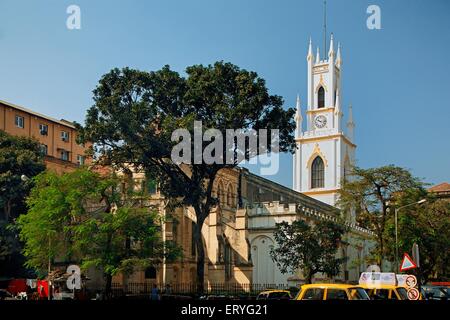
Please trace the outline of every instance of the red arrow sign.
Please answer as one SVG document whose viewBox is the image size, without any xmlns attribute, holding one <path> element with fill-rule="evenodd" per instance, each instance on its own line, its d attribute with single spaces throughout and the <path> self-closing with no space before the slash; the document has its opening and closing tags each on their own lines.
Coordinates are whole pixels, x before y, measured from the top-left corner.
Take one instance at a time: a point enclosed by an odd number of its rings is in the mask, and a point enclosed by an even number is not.
<svg viewBox="0 0 450 320">
<path fill-rule="evenodd" d="M 404 253 L 404 256 L 401 265 L 400 270 L 401 272 L 412 269 L 417 268 L 417 266 L 412 258 L 406 253 Z"/>
</svg>

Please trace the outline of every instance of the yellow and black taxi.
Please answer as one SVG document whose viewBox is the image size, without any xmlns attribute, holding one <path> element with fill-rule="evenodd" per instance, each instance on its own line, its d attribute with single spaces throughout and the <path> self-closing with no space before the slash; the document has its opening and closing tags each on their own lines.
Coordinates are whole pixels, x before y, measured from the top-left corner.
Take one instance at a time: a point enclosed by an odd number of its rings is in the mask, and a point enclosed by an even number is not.
<svg viewBox="0 0 450 320">
<path fill-rule="evenodd" d="M 361 284 L 360 286 L 365 289 L 369 296 L 373 300 L 408 300 L 407 289 L 404 287 L 393 285 L 373 285 Z"/>
<path fill-rule="evenodd" d="M 316 284 L 310 284 L 302 285 L 299 292 L 295 298 L 295 300 L 370 300 L 369 296 L 368 296 L 366 291 L 361 287 L 357 285 L 342 284 L 322 283 Z"/>
<path fill-rule="evenodd" d="M 292 299 L 290 291 L 286 290 L 282 290 L 271 289 L 260 292 L 256 298 L 256 300 L 288 300 Z"/>
</svg>

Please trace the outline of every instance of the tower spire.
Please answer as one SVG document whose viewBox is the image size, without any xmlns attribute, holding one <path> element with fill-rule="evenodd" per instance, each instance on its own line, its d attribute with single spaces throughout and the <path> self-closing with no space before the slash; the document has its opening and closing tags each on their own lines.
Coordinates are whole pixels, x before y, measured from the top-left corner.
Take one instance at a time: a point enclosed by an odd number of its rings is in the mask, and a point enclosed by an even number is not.
<svg viewBox="0 0 450 320">
<path fill-rule="evenodd" d="M 339 90 L 336 90 L 335 113 L 334 111 L 335 116 L 334 118 L 335 124 L 336 125 L 334 125 L 338 132 L 341 132 L 341 119 L 343 115 L 341 108 L 341 100 Z"/>
<path fill-rule="evenodd" d="M 309 44 L 308 51 L 307 60 L 309 60 L 313 58 L 312 47 L 312 41 L 311 36 L 309 40 Z"/>
<path fill-rule="evenodd" d="M 302 132 L 302 121 L 303 119 L 301 113 L 301 104 L 299 95 L 297 93 L 296 106 L 296 112 L 295 116 L 296 126 L 296 136 L 299 137 L 301 136 Z"/>
<path fill-rule="evenodd" d="M 349 108 L 349 115 L 347 123 L 347 128 L 349 138 L 353 143 L 354 139 L 354 129 L 355 125 L 353 119 L 352 109 L 352 105 L 350 103 Z"/>
<path fill-rule="evenodd" d="M 334 44 L 333 33 L 331 33 L 330 42 L 330 46 L 328 54 L 329 57 L 331 57 L 331 55 L 334 55 Z"/>
<path fill-rule="evenodd" d="M 327 34 L 326 17 L 326 0 L 324 0 L 324 26 L 323 24 L 324 28 L 324 55 L 326 54 L 327 50 Z"/>
<path fill-rule="evenodd" d="M 336 64 L 339 68 L 340 67 L 342 63 L 341 54 L 341 47 L 340 42 L 338 42 L 338 46 L 336 58 Z"/>
<path fill-rule="evenodd" d="M 316 64 L 320 62 L 320 56 L 319 47 L 317 47 L 317 50 L 315 62 Z"/>
</svg>

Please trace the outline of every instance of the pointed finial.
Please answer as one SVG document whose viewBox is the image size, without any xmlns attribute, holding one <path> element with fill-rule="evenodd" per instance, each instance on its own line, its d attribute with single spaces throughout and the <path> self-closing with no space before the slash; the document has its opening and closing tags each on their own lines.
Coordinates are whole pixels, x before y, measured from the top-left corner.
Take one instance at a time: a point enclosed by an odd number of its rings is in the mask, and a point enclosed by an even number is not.
<svg viewBox="0 0 450 320">
<path fill-rule="evenodd" d="M 334 44 L 333 33 L 331 33 L 330 44 L 329 53 L 328 51 L 328 56 L 331 57 L 334 53 Z"/>
<path fill-rule="evenodd" d="M 310 36 L 309 43 L 308 51 L 307 60 L 308 60 L 312 59 L 313 55 L 312 50 L 312 40 Z"/>
<path fill-rule="evenodd" d="M 299 95 L 297 93 L 296 106 L 296 119 L 302 120 L 300 119 L 302 119 L 301 112 L 301 104 Z"/>
<path fill-rule="evenodd" d="M 350 104 L 349 107 L 349 115 L 347 123 L 347 126 L 351 126 L 354 127 L 353 117 L 352 112 L 352 104 Z"/>
<path fill-rule="evenodd" d="M 341 55 L 341 47 L 340 42 L 338 42 L 338 46 L 336 58 L 336 65 L 340 66 L 342 64 Z"/>
<path fill-rule="evenodd" d="M 296 131 L 295 135 L 297 138 L 302 136 L 302 123 L 303 119 L 301 113 L 301 109 L 300 98 L 298 94 L 297 93 L 296 108 L 295 118 L 296 124 Z"/>
<path fill-rule="evenodd" d="M 320 58 L 319 47 L 317 47 L 317 50 L 315 63 L 319 63 L 320 62 Z"/>
<path fill-rule="evenodd" d="M 354 136 L 354 129 L 355 125 L 353 121 L 352 109 L 352 105 L 350 103 L 349 108 L 349 115 L 347 123 L 347 130 L 348 136 L 350 140 L 350 141 L 354 141 L 355 137 Z"/>
<path fill-rule="evenodd" d="M 337 90 L 336 93 L 335 110 L 335 114 L 341 114 L 340 103 L 340 97 L 339 90 Z"/>
</svg>

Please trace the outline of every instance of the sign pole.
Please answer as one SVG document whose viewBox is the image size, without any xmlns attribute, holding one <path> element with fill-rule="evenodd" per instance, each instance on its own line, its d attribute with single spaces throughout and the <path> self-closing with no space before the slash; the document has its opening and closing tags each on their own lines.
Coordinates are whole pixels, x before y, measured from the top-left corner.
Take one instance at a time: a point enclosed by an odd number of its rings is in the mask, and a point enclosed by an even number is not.
<svg viewBox="0 0 450 320">
<path fill-rule="evenodd" d="M 416 274 L 418 286 L 419 294 L 421 293 L 421 279 L 420 260 L 419 247 L 417 243 L 414 243 L 412 249 L 412 253 L 414 261 L 417 267 Z"/>
</svg>

